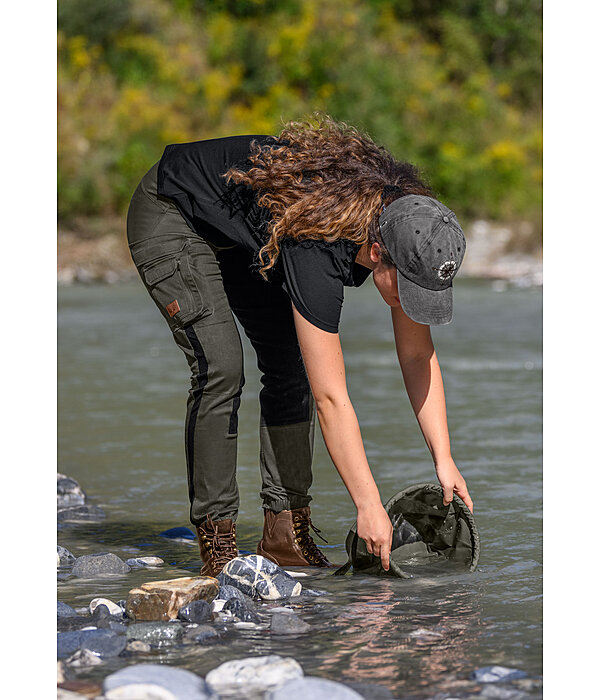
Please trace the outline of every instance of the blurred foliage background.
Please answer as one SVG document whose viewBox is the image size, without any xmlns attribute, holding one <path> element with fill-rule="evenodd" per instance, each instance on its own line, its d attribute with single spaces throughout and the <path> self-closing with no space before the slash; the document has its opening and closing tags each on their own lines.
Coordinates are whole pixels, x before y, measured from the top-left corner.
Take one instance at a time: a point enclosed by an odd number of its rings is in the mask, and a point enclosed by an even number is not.
<svg viewBox="0 0 600 700">
<path fill-rule="evenodd" d="M 537 238 L 541 233 L 542 159 L 541 103 L 542 41 L 542 0 L 171 0 L 59 0 L 58 9 L 58 205 L 59 219 L 124 215 L 136 184 L 149 167 L 161 157 L 165 144 L 245 133 L 277 133 L 286 120 L 303 118 L 318 109 L 363 129 L 398 158 L 418 164 L 440 197 L 462 217 L 531 222 Z"/>
</svg>

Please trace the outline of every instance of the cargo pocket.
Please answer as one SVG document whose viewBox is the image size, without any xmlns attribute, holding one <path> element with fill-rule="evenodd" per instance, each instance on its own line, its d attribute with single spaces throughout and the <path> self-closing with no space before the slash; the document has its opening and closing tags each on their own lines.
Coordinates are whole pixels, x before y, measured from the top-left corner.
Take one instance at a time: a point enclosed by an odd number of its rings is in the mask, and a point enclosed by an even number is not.
<svg viewBox="0 0 600 700">
<path fill-rule="evenodd" d="M 139 272 L 150 294 L 171 328 L 176 329 L 182 328 L 210 314 L 211 308 L 201 293 L 190 266 L 189 251 L 189 245 L 186 241 L 178 250 L 149 259 L 140 251 L 132 252 L 135 258 L 141 259 L 138 265 Z"/>
</svg>

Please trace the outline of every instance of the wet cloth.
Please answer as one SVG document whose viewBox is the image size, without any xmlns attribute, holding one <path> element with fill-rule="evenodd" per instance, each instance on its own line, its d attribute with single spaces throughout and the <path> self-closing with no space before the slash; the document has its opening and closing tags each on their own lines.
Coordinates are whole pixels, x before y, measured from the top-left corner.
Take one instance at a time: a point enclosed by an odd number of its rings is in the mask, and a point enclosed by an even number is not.
<svg viewBox="0 0 600 700">
<path fill-rule="evenodd" d="M 242 347 L 234 316 L 238 319 L 255 350 L 262 383 L 260 394 L 260 464 L 263 506 L 276 511 L 306 507 L 311 499 L 308 492 L 312 479 L 311 467 L 315 418 L 314 403 L 299 348 L 289 298 L 280 286 L 270 284 L 250 271 L 251 253 L 239 245 L 221 250 L 190 228 L 173 202 L 158 195 L 156 185 L 157 163 L 142 178 L 132 197 L 127 216 L 127 232 L 130 251 L 143 283 L 172 332 L 175 342 L 185 355 L 191 371 L 185 426 L 185 448 L 192 523 L 200 526 L 210 513 L 213 520 L 236 519 L 239 502 L 236 472 L 238 413 L 244 381 Z M 168 360 L 163 367 L 163 380 L 172 371 Z M 158 388 L 153 398 L 159 406 L 162 397 Z"/>
<path fill-rule="evenodd" d="M 281 145 L 274 137 L 265 135 L 246 135 L 167 145 L 158 165 L 157 176 L 157 195 L 172 200 L 190 228 L 214 245 L 221 247 L 238 245 L 250 253 L 250 268 L 255 271 L 261 266 L 257 253 L 268 240 L 267 230 L 270 219 L 269 209 L 258 206 L 254 191 L 246 185 L 225 182 L 223 175 L 232 165 L 246 171 L 251 165 L 248 159 L 251 142 L 255 140 L 262 145 Z M 355 261 L 360 245 L 347 240 L 329 242 L 309 240 L 299 241 L 283 239 L 279 258 L 273 270 L 268 272 L 270 281 L 283 289 L 303 316 L 322 330 L 335 333 L 338 329 L 346 286 L 361 286 L 371 271 Z"/>
<path fill-rule="evenodd" d="M 480 550 L 480 538 L 473 516 L 461 499 L 455 495 L 449 505 L 443 506 L 443 490 L 438 484 L 417 484 L 395 494 L 384 506 L 391 520 L 394 529 L 389 574 L 408 579 L 423 566 L 449 562 L 453 562 L 474 571 L 478 563 Z M 349 561 L 334 574 L 339 575 L 346 573 L 352 567 L 356 572 L 380 575 L 387 574 L 382 567 L 380 559 L 367 551 L 366 544 L 356 533 L 356 522 L 349 532 L 346 541 L 346 549 Z"/>
</svg>

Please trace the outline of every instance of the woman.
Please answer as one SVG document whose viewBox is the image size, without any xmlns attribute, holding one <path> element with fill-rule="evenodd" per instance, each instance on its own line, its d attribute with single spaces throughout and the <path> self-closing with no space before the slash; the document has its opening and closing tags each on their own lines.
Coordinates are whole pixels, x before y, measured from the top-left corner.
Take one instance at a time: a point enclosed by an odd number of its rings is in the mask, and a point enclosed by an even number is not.
<svg viewBox="0 0 600 700">
<path fill-rule="evenodd" d="M 315 409 L 328 451 L 356 506 L 358 534 L 388 570 L 392 530 L 366 459 L 357 418 L 347 393 L 343 358 L 338 333 L 344 286 L 360 286 L 372 271 L 374 284 L 391 310 L 396 347 L 407 390 L 443 488 L 445 505 L 455 492 L 473 509 L 466 485 L 451 456 L 442 380 L 428 325 L 449 323 L 452 313 L 451 281 L 464 257 L 465 239 L 454 214 L 434 198 L 413 165 L 399 162 L 360 131 L 325 116 L 309 122 L 287 124 L 277 139 L 270 136 L 240 136 L 167 146 L 160 161 L 146 173 L 133 195 L 127 218 L 128 241 L 135 265 L 189 363 L 193 375 L 187 403 L 185 439 L 191 522 L 196 525 L 204 573 L 215 576 L 237 552 L 235 525 L 239 501 L 236 480 L 237 414 L 244 382 L 242 348 L 233 314 L 237 317 L 256 352 L 262 385 L 260 396 L 260 462 L 265 530 L 256 552 L 283 566 L 332 566 L 310 536 L 310 488 Z"/>
</svg>

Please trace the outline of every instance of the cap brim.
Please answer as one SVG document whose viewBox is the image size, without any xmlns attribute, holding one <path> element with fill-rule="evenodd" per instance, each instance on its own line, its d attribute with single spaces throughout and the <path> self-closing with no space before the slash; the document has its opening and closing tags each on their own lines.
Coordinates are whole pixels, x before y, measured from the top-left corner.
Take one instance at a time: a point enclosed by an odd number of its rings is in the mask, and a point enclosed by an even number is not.
<svg viewBox="0 0 600 700">
<path fill-rule="evenodd" d="M 405 313 L 415 322 L 428 325 L 444 325 L 450 323 L 453 313 L 453 304 L 452 285 L 440 291 L 423 288 L 403 276 L 401 272 L 397 270 L 398 291 L 400 302 Z"/>
</svg>

